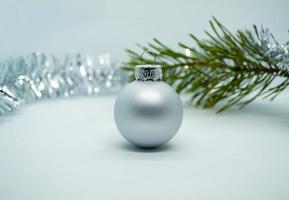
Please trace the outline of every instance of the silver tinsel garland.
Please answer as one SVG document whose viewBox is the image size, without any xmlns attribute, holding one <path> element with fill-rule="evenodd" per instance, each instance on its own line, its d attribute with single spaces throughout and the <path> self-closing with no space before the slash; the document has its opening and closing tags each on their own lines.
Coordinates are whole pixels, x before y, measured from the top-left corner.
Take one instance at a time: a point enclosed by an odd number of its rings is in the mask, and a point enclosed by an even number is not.
<svg viewBox="0 0 289 200">
<path fill-rule="evenodd" d="M 259 32 L 256 26 L 254 26 L 254 28 L 258 38 L 260 47 L 268 58 L 279 67 L 284 68 L 289 68 L 289 40 L 287 43 L 283 44 L 278 43 L 272 33 L 270 33 L 269 29 L 264 29 L 262 26 L 260 31 Z"/>
<path fill-rule="evenodd" d="M 40 53 L 33 53 L 23 57 L 12 58 L 0 63 L 0 115 L 7 113 L 19 108 L 23 104 L 41 99 L 45 99 L 61 97 L 68 97 L 80 95 L 85 96 L 112 93 L 119 91 L 127 82 L 127 75 L 117 66 L 110 62 L 110 58 L 109 54 L 100 55 L 97 57 L 83 56 L 79 54 L 72 56 L 67 56 L 63 59 Z"/>
<path fill-rule="evenodd" d="M 0 115 L 8 113 L 20 107 L 26 103 L 41 99 L 45 99 L 61 97 L 68 97 L 80 95 L 85 96 L 112 93 L 119 91 L 127 82 L 128 78 L 127 74 L 114 64 L 110 62 L 110 58 L 108 54 L 96 57 L 84 56 L 80 54 L 73 56 L 66 56 L 63 60 L 54 56 L 40 53 L 33 53 L 23 57 L 12 58 L 0 63 Z M 282 68 L 289 68 L 289 41 L 285 44 L 279 44 L 275 39 L 268 29 L 261 28 L 259 32 L 255 25 L 254 27 L 257 35 L 260 48 L 268 58 L 278 66 Z"/>
</svg>

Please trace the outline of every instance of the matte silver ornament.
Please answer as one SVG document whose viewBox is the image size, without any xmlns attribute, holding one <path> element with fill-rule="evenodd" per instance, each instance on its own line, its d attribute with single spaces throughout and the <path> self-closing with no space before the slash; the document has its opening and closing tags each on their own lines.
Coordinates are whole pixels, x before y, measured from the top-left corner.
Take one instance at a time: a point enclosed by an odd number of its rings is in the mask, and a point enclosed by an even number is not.
<svg viewBox="0 0 289 200">
<path fill-rule="evenodd" d="M 133 144 L 140 147 L 149 148 L 157 147 L 166 143 L 176 134 L 182 122 L 183 112 L 182 102 L 176 92 L 167 84 L 161 81 L 162 75 L 161 66 L 157 65 L 140 65 L 136 67 L 136 72 L 135 70 L 136 81 L 129 84 L 122 90 L 116 100 L 114 110 L 114 115 L 116 126 L 123 137 Z"/>
</svg>

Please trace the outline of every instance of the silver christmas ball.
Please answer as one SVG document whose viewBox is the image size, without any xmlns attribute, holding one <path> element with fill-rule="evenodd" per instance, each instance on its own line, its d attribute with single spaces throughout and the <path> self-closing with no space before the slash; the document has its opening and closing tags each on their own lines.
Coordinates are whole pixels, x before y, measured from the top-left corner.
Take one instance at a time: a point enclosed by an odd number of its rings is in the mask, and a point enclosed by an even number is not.
<svg viewBox="0 0 289 200">
<path fill-rule="evenodd" d="M 175 91 L 167 84 L 161 81 L 162 76 L 161 67 L 158 65 L 143 65 L 139 66 L 136 66 L 136 81 L 129 84 L 122 90 L 116 100 L 114 110 L 114 115 L 116 126 L 123 137 L 133 144 L 140 147 L 149 148 L 157 147 L 166 143 L 176 134 L 181 124 L 183 116 L 183 109 L 181 100 Z"/>
</svg>

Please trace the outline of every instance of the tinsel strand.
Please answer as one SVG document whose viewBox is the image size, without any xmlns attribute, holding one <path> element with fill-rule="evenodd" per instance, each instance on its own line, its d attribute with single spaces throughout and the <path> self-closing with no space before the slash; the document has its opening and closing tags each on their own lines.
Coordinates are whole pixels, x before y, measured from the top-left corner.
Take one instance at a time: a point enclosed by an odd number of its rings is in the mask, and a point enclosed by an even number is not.
<svg viewBox="0 0 289 200">
<path fill-rule="evenodd" d="M 255 25 L 254 27 L 255 31 L 258 37 L 259 43 L 259 44 L 265 55 L 267 55 L 269 59 L 273 62 L 279 67 L 288 68 L 289 66 L 289 40 L 287 43 L 283 44 L 278 43 L 275 38 L 273 34 L 271 33 L 269 29 L 264 29 L 263 26 L 259 32 L 256 27 Z"/>
<path fill-rule="evenodd" d="M 110 55 L 101 55 L 97 57 L 84 56 L 80 54 L 73 56 L 66 56 L 63 60 L 55 56 L 41 53 L 33 53 L 26 56 L 11 58 L 4 61 L 0 62 L 0 115 L 14 111 L 26 103 L 42 99 L 78 96 L 87 96 L 117 92 L 127 83 L 128 75 L 117 66 L 110 62 Z M 260 48 L 269 59 L 277 66 L 288 69 L 289 65 L 289 42 L 280 45 L 275 39 L 272 33 L 267 29 L 262 28 L 259 32 L 255 25 L 254 27 L 257 35 Z"/>
<path fill-rule="evenodd" d="M 33 53 L 26 56 L 13 58 L 7 60 L 0 63 L 0 115 L 2 115 L 17 109 L 26 103 L 42 99 L 78 96 L 89 96 L 103 94 L 114 93 L 119 91 L 127 81 L 127 77 L 125 73 L 121 71 L 119 67 L 111 62 L 109 54 L 101 55 L 97 57 L 83 56 L 80 54 L 73 56 L 66 56 L 63 60 L 52 55 L 48 55 L 41 53 Z"/>
</svg>

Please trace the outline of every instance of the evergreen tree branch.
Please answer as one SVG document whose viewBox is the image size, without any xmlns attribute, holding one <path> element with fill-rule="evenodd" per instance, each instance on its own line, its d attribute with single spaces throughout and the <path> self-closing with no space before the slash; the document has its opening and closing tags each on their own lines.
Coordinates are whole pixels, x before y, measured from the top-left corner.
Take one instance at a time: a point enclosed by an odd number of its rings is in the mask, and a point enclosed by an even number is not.
<svg viewBox="0 0 289 200">
<path fill-rule="evenodd" d="M 215 18 L 210 21 L 212 32 L 204 31 L 209 38 L 205 40 L 199 39 L 191 33 L 190 36 L 195 46 L 191 46 L 183 43 L 178 43 L 182 51 L 174 50 L 164 44 L 157 39 L 145 46 L 138 45 L 141 51 L 148 51 L 152 58 L 143 58 L 144 62 L 150 64 L 154 63 L 153 55 L 157 57 L 157 64 L 162 65 L 165 76 L 163 80 L 175 87 L 178 93 L 187 93 L 191 95 L 191 101 L 196 105 L 205 108 L 211 108 L 221 104 L 218 113 L 227 110 L 233 106 L 238 104 L 241 109 L 259 97 L 273 99 L 287 88 L 289 84 L 289 70 L 267 54 L 260 44 L 260 37 L 258 29 L 254 25 L 254 31 L 245 30 L 245 31 L 238 30 L 236 34 L 232 33 Z M 125 63 L 123 69 L 129 71 L 134 71 L 134 66 L 141 63 L 140 53 L 132 50 L 127 50 L 130 59 Z M 278 84 L 275 83 L 278 78 Z"/>
</svg>

